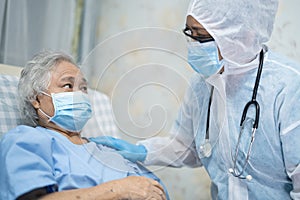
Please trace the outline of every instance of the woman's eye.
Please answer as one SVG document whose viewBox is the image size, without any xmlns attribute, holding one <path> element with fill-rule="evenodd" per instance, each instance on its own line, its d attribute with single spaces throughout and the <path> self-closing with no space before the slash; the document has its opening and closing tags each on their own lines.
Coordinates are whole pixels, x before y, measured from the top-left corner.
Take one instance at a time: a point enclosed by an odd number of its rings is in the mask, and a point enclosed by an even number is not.
<svg viewBox="0 0 300 200">
<path fill-rule="evenodd" d="M 83 86 L 79 89 L 82 90 L 80 91 L 87 92 L 88 89 L 87 86 Z"/>
<path fill-rule="evenodd" d="M 63 88 L 66 88 L 71 89 L 72 87 L 72 85 L 70 84 L 67 84 L 63 85 Z"/>
</svg>

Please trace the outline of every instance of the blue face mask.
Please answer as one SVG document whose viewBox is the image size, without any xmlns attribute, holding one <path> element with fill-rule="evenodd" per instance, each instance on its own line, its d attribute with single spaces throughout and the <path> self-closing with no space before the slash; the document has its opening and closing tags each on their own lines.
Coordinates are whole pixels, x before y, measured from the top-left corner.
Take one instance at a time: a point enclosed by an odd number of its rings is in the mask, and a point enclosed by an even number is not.
<svg viewBox="0 0 300 200">
<path fill-rule="evenodd" d="M 219 58 L 218 53 L 218 49 L 214 41 L 210 42 L 203 43 L 195 42 L 190 42 L 188 48 L 188 62 L 191 66 L 196 72 L 201 74 L 206 78 L 216 73 L 220 70 L 223 65 L 223 60 L 220 61 Z"/>
<path fill-rule="evenodd" d="M 54 115 L 51 117 L 44 112 L 40 109 L 39 109 L 45 116 L 49 118 L 49 120 L 62 128 L 68 131 L 74 132 L 78 132 L 82 130 L 84 126 L 91 117 L 92 113 L 91 104 L 88 95 L 80 91 L 75 91 L 77 92 L 72 92 L 52 93 L 51 96 L 43 91 L 42 93 L 52 98 L 52 100 L 54 107 Z"/>
</svg>

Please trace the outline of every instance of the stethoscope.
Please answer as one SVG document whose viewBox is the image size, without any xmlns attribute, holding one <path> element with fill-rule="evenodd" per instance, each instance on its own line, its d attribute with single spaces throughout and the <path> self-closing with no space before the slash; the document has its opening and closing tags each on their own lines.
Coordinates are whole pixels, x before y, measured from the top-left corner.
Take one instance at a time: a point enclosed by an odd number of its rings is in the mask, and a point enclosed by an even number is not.
<svg viewBox="0 0 300 200">
<path fill-rule="evenodd" d="M 263 66 L 264 56 L 264 52 L 265 51 L 261 50 L 259 60 L 259 65 L 256 78 L 252 96 L 252 98 L 244 107 L 240 123 L 240 130 L 237 144 L 235 149 L 235 153 L 234 156 L 231 155 L 233 162 L 233 168 L 230 168 L 229 171 L 232 175 L 241 179 L 245 179 L 250 180 L 252 179 L 252 175 L 242 176 L 247 166 L 251 152 L 252 147 L 259 121 L 260 108 L 259 104 L 256 99 L 257 92 L 261 76 Z M 255 110 L 255 119 L 252 127 L 251 138 L 251 139 L 247 153 L 244 163 L 241 165 L 241 169 L 238 169 L 237 164 L 237 158 L 240 150 L 239 149 L 240 142 L 242 133 L 243 133 L 244 128 L 244 124 L 250 105 L 254 106 Z M 211 90 L 208 108 L 207 118 L 206 125 L 206 131 L 205 140 L 204 144 L 200 146 L 200 154 L 204 157 L 210 157 L 212 149 L 211 144 L 209 140 L 209 127 L 210 113 L 210 109 L 213 93 L 214 87 L 212 87 Z"/>
</svg>

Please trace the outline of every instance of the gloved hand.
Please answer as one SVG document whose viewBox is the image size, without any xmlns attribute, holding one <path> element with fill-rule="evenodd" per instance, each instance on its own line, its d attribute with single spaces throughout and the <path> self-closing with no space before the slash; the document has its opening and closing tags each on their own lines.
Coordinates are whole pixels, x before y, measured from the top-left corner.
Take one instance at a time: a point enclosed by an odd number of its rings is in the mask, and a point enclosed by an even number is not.
<svg viewBox="0 0 300 200">
<path fill-rule="evenodd" d="M 93 138 L 89 138 L 89 140 L 95 142 L 95 143 L 104 145 L 117 150 L 119 154 L 123 156 L 125 158 L 131 161 L 131 162 L 135 162 L 139 161 L 143 162 L 145 160 L 147 153 L 147 152 L 146 148 L 142 145 L 136 145 L 129 143 L 124 140 L 119 139 L 109 136 L 98 136 L 100 137 Z"/>
</svg>

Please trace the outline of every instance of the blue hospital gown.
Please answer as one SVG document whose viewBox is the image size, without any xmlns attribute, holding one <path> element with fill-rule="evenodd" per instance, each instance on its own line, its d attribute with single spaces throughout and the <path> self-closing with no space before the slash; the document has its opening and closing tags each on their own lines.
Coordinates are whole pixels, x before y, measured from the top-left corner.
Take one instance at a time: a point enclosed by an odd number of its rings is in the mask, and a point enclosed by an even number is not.
<svg viewBox="0 0 300 200">
<path fill-rule="evenodd" d="M 103 146 L 91 142 L 84 145 L 78 145 L 74 144 L 61 134 L 51 130 L 40 127 L 19 126 L 3 136 L 0 145 L 0 161 L 1 165 L 0 172 L 0 199 L 10 200 L 15 199 L 21 195 L 38 188 L 53 186 L 57 186 L 58 191 L 81 188 L 86 188 L 98 185 L 105 182 L 123 178 L 131 175 L 146 176 L 161 182 L 157 177 L 139 164 L 135 164 L 125 159 L 113 150 Z"/>
</svg>

